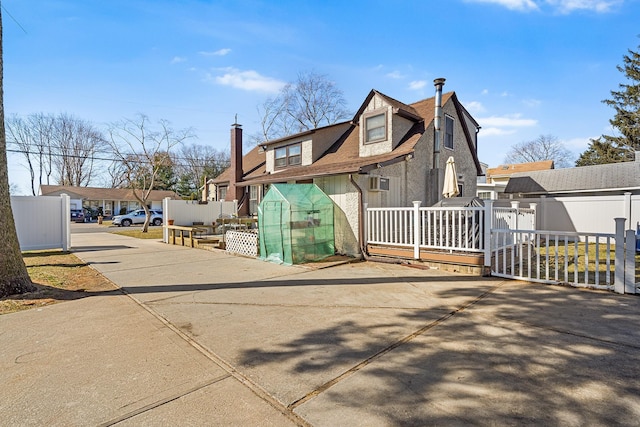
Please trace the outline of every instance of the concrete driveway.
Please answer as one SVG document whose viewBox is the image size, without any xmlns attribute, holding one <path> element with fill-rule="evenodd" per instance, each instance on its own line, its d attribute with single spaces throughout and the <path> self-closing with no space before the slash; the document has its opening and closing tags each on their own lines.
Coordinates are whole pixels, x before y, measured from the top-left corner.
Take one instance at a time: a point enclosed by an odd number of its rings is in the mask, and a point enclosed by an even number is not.
<svg viewBox="0 0 640 427">
<path fill-rule="evenodd" d="M 372 426 L 417 425 L 640 425 L 640 298 L 609 293 L 457 275 L 439 271 L 376 263 L 347 264 L 324 269 L 281 266 L 219 252 L 185 248 L 101 233 L 72 235 L 76 254 L 125 290 L 138 304 L 138 315 L 152 316 L 170 342 L 136 338 L 145 341 L 131 358 L 149 360 L 171 353 L 171 342 L 184 353 L 184 389 L 206 393 L 196 405 L 180 396 L 168 401 L 162 391 L 139 402 L 130 396 L 124 406 L 108 409 L 92 420 L 112 420 L 104 425 L 158 425 L 173 422 L 195 425 L 255 425 Z M 149 374 L 149 384 L 171 382 L 176 371 L 157 367 Z M 111 307 L 113 322 L 117 322 L 123 308 Z M 64 303 L 71 312 L 80 301 Z M 216 384 L 224 376 L 225 387 Z"/>
</svg>

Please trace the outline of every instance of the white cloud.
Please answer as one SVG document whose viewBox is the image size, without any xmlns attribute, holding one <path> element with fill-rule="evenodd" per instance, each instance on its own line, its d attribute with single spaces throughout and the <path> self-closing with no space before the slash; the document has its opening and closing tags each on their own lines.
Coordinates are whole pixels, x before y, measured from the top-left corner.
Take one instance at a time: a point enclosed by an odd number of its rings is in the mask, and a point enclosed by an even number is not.
<svg viewBox="0 0 640 427">
<path fill-rule="evenodd" d="M 230 53 L 232 49 L 228 48 L 224 48 L 216 51 L 202 51 L 198 52 L 199 55 L 206 56 L 224 56 Z"/>
<path fill-rule="evenodd" d="M 481 102 L 476 101 L 472 101 L 467 103 L 463 103 L 464 106 L 469 112 L 474 113 L 482 113 L 486 111 L 485 107 L 483 106 Z"/>
<path fill-rule="evenodd" d="M 568 14 L 577 11 L 584 10 L 599 13 L 606 13 L 610 11 L 615 7 L 623 3 L 623 0 L 464 0 L 469 3 L 481 3 L 498 5 L 506 8 L 510 10 L 525 12 L 540 10 L 542 4 L 550 7 L 556 12 L 564 14 Z"/>
<path fill-rule="evenodd" d="M 525 106 L 535 108 L 533 107 L 537 107 L 541 105 L 541 101 L 537 99 L 526 99 L 522 100 L 522 102 Z"/>
<path fill-rule="evenodd" d="M 579 10 L 586 10 L 601 13 L 609 12 L 612 8 L 622 3 L 622 0 L 546 0 L 547 3 L 555 8 L 559 13 L 567 14 Z"/>
<path fill-rule="evenodd" d="M 394 71 L 387 74 L 385 75 L 388 77 L 394 79 L 401 79 L 405 77 L 406 76 L 402 75 L 399 71 Z"/>
<path fill-rule="evenodd" d="M 566 140 L 561 141 L 564 146 L 570 150 L 576 152 L 582 152 L 587 149 L 590 142 L 591 138 L 598 138 L 596 137 L 589 137 L 587 138 L 574 138 Z"/>
<path fill-rule="evenodd" d="M 491 136 L 497 136 L 510 135 L 516 133 L 516 129 L 510 129 L 508 130 L 495 127 L 488 127 L 486 128 L 482 127 L 480 132 L 481 132 L 482 137 Z"/>
<path fill-rule="evenodd" d="M 259 73 L 253 70 L 248 70 L 244 71 L 233 68 L 228 68 L 221 70 L 225 72 L 225 74 L 213 77 L 208 77 L 208 79 L 218 84 L 248 91 L 255 91 L 272 93 L 276 93 L 284 87 L 286 83 L 273 78 L 260 75 Z"/>
<path fill-rule="evenodd" d="M 505 7 L 510 10 L 525 11 L 538 10 L 539 8 L 537 4 L 532 0 L 466 0 L 467 2 L 480 3 L 485 3 L 496 4 Z"/>
<path fill-rule="evenodd" d="M 491 128 L 491 127 L 502 128 L 510 128 L 529 127 L 537 125 L 537 120 L 533 119 L 526 119 L 521 117 L 521 114 L 514 114 L 500 117 L 496 116 L 492 116 L 483 118 L 478 118 L 476 119 L 483 129 L 486 127 Z"/>
<path fill-rule="evenodd" d="M 180 62 L 185 62 L 187 59 L 183 57 L 175 56 L 175 58 L 174 56 L 170 62 L 171 64 L 182 63 Z"/>
<path fill-rule="evenodd" d="M 412 90 L 418 90 L 422 89 L 426 86 L 427 82 L 423 80 L 416 80 L 418 81 L 413 81 L 409 83 L 409 89 Z"/>
<path fill-rule="evenodd" d="M 489 94 L 489 90 L 487 89 L 483 89 L 481 93 L 482 95 L 486 95 Z"/>
</svg>

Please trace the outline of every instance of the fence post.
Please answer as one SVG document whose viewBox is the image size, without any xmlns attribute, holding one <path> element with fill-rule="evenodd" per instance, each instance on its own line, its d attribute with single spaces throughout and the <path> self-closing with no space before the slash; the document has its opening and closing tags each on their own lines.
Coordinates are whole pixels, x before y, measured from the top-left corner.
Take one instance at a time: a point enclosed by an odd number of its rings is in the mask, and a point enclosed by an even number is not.
<svg viewBox="0 0 640 427">
<path fill-rule="evenodd" d="M 626 256 L 625 259 L 625 294 L 636 294 L 635 262 L 636 242 L 635 230 L 630 229 L 626 230 L 625 243 Z"/>
<path fill-rule="evenodd" d="M 174 219 L 170 216 L 171 214 L 169 206 L 169 202 L 170 198 L 167 197 L 162 200 L 163 220 L 163 239 L 162 237 L 163 242 L 168 244 L 169 243 L 168 238 L 168 229 L 164 226 L 168 224 L 168 219 Z"/>
<path fill-rule="evenodd" d="M 537 203 L 530 203 L 529 206 L 533 211 L 532 220 L 532 228 L 533 230 L 537 230 L 537 226 L 536 228 L 537 223 L 536 214 L 537 216 L 536 206 L 537 208 Z"/>
<path fill-rule="evenodd" d="M 518 230 L 520 229 L 519 222 L 519 216 L 520 202 L 518 201 L 511 201 L 511 207 L 514 211 L 514 216 L 515 220 L 514 220 L 512 225 L 514 230 Z"/>
<path fill-rule="evenodd" d="M 62 243 L 61 241 L 62 250 L 66 252 L 70 249 L 71 245 L 70 228 L 70 196 L 66 194 L 61 194 L 61 199 L 62 221 L 61 225 L 62 235 Z"/>
<path fill-rule="evenodd" d="M 624 294 L 625 288 L 625 271 L 624 240 L 624 230 L 626 218 L 614 218 L 615 222 L 615 262 L 614 285 L 614 291 L 617 293 Z"/>
<path fill-rule="evenodd" d="M 491 255 L 492 251 L 491 238 L 491 230 L 493 222 L 493 200 L 485 200 L 484 215 L 483 233 L 482 234 L 483 238 L 484 260 L 484 267 L 491 267 Z"/>
<path fill-rule="evenodd" d="M 420 259 L 420 237 L 422 234 L 420 216 L 420 209 L 421 201 L 413 201 L 413 228 L 414 234 L 413 238 L 414 242 L 414 259 Z"/>
<path fill-rule="evenodd" d="M 541 196 L 540 197 L 540 204 L 539 208 L 540 213 L 540 217 L 538 218 L 540 223 L 540 227 L 536 227 L 536 229 L 546 230 L 549 229 L 547 225 L 547 222 L 545 217 L 546 213 L 546 206 L 547 196 L 543 195 Z"/>
<path fill-rule="evenodd" d="M 630 229 L 632 227 L 631 206 L 632 206 L 631 201 L 631 192 L 625 192 L 624 195 L 624 217 L 629 221 L 629 225 Z"/>
</svg>

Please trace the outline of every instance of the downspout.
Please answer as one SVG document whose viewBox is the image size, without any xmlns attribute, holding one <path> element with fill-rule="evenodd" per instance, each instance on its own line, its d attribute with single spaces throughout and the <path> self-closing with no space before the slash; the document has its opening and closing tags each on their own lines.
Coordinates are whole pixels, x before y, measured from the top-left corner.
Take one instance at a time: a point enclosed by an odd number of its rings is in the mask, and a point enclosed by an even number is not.
<svg viewBox="0 0 640 427">
<path fill-rule="evenodd" d="M 362 255 L 365 260 L 369 260 L 364 243 L 364 197 L 362 188 L 359 186 L 353 178 L 353 174 L 349 174 L 349 180 L 351 184 L 355 187 L 358 192 L 358 239 L 360 248 Z"/>
</svg>

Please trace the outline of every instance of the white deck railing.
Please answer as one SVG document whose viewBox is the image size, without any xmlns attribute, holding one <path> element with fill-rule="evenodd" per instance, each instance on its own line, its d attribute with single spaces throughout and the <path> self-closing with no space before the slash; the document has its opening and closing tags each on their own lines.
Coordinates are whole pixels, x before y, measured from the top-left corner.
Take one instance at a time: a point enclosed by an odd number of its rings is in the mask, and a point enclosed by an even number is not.
<svg viewBox="0 0 640 427">
<path fill-rule="evenodd" d="M 620 293 L 636 293 L 635 274 L 635 252 L 636 236 L 634 230 L 624 230 L 625 218 L 616 218 L 616 234 L 588 233 L 578 233 L 535 230 L 535 208 L 522 209 L 515 203 L 509 208 L 493 208 L 493 201 L 485 201 L 485 207 L 440 207 L 421 208 L 419 202 L 414 202 L 414 207 L 398 208 L 366 208 L 365 238 L 367 244 L 373 244 L 413 248 L 413 259 L 420 259 L 420 251 L 424 249 L 444 250 L 452 252 L 484 253 L 484 267 L 490 267 L 493 275 L 532 281 L 561 283 L 605 289 L 612 289 Z"/>
<path fill-rule="evenodd" d="M 367 243 L 395 246 L 417 246 L 421 248 L 440 249 L 458 251 L 482 252 L 484 248 L 482 234 L 482 223 L 484 219 L 484 207 L 461 208 L 419 208 L 417 212 L 414 208 L 367 208 Z"/>
<path fill-rule="evenodd" d="M 442 249 L 454 251 L 477 252 L 484 252 L 484 240 L 482 235 L 485 212 L 485 207 L 462 207 L 458 208 L 420 208 L 420 248 Z"/>
</svg>

